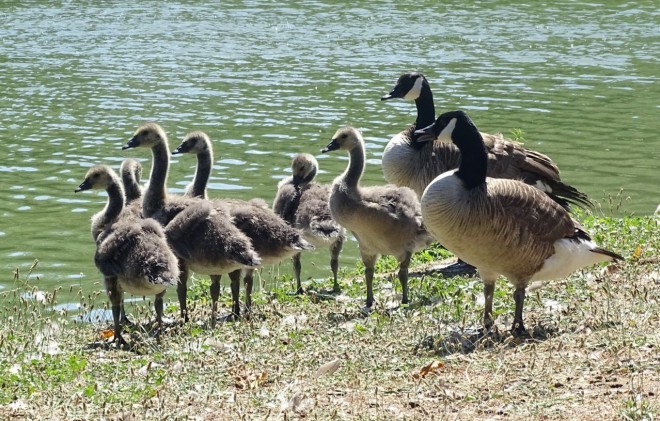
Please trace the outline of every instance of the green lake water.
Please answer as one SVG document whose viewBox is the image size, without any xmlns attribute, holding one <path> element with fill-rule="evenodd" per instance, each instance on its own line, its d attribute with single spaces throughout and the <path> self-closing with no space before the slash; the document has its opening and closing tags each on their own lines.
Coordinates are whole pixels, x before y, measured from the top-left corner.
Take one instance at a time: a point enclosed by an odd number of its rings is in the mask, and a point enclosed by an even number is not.
<svg viewBox="0 0 660 421">
<path fill-rule="evenodd" d="M 7 1 L 0 4 L 0 266 L 0 289 L 11 287 L 13 270 L 27 271 L 34 259 L 40 260 L 32 279 L 45 292 L 62 285 L 61 303 L 66 303 L 68 289 L 99 290 L 100 277 L 94 265 L 89 218 L 105 204 L 105 192 L 73 194 L 89 166 L 101 162 L 117 168 L 124 157 L 139 157 L 148 175 L 150 156 L 146 150 L 120 151 L 140 123 L 157 120 L 167 131 L 173 148 L 191 130 L 205 130 L 215 142 L 215 164 L 209 191 L 211 197 L 262 198 L 272 201 L 278 180 L 288 173 L 291 155 L 308 151 L 319 156 L 321 182 L 329 182 L 344 169 L 348 158 L 340 154 L 319 155 L 337 127 L 350 123 L 364 131 L 369 159 L 363 184 L 384 183 L 379 160 L 388 138 L 415 120 L 415 105 L 403 101 L 382 103 L 378 98 L 389 91 L 400 72 L 415 70 L 423 72 L 431 83 L 438 112 L 459 108 L 467 109 L 482 131 L 508 133 L 515 128 L 523 129 L 527 146 L 550 155 L 559 165 L 564 179 L 599 201 L 621 190 L 628 196 L 623 213 L 652 214 L 659 201 L 660 111 L 660 10 L 656 1 L 537 2 L 497 1 L 479 2 L 400 1 L 392 2 L 270 2 L 266 1 L 188 2 L 29 2 Z M 193 176 L 195 162 L 192 155 L 174 158 L 168 183 L 171 191 L 180 193 Z M 303 258 L 303 276 L 329 276 L 327 252 L 323 249 Z M 358 257 L 354 241 L 343 252 L 341 263 L 352 266 Z M 278 270 L 291 273 L 289 261 Z"/>
</svg>

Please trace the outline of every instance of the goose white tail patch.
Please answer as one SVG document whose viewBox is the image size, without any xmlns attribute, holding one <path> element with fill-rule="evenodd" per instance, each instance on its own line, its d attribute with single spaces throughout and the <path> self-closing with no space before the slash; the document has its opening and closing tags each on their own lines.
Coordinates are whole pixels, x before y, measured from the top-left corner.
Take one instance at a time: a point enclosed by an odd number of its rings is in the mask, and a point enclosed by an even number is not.
<svg viewBox="0 0 660 421">
<path fill-rule="evenodd" d="M 540 190 L 546 193 L 552 193 L 552 189 L 549 185 L 545 183 L 541 180 L 537 180 L 535 184 L 535 187 Z"/>
<path fill-rule="evenodd" d="M 531 279 L 532 282 L 537 281 L 558 279 L 566 277 L 575 271 L 579 269 L 603 262 L 612 261 L 611 257 L 603 254 L 591 251 L 599 247 L 592 241 L 581 240 L 579 241 L 564 238 L 554 242 L 555 253 L 546 260 L 543 266 Z"/>
</svg>

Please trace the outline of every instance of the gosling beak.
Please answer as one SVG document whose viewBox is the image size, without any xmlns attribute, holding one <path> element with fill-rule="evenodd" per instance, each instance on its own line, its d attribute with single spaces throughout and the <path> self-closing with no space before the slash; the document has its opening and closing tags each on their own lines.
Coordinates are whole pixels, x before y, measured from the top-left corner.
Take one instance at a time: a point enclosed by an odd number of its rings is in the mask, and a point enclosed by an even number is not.
<svg viewBox="0 0 660 421">
<path fill-rule="evenodd" d="M 172 151 L 172 155 L 182 154 L 184 152 L 181 150 L 181 146 L 178 147 Z"/>
<path fill-rule="evenodd" d="M 320 151 L 323 153 L 325 153 L 339 149 L 339 143 L 335 140 L 337 139 L 333 139 L 325 148 Z"/>
<path fill-rule="evenodd" d="M 302 177 L 298 175 L 294 175 L 292 180 L 294 185 L 294 187 L 298 187 L 302 181 L 303 179 Z"/>
<path fill-rule="evenodd" d="M 138 147 L 140 142 L 136 135 L 128 141 L 126 145 L 122 146 L 122 150 L 124 150 Z"/>
<path fill-rule="evenodd" d="M 87 179 L 86 179 L 73 191 L 76 193 L 86 190 L 92 189 L 91 188 L 91 182 Z"/>
</svg>

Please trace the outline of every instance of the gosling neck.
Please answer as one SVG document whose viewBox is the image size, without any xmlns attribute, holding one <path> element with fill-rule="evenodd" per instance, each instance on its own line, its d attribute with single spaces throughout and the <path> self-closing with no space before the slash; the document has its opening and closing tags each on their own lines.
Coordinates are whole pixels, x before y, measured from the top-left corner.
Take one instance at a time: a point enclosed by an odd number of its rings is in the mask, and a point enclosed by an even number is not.
<svg viewBox="0 0 660 421">
<path fill-rule="evenodd" d="M 106 190 L 108 197 L 107 203 L 103 212 L 104 224 L 111 223 L 119 216 L 123 209 L 125 204 L 125 198 L 123 189 L 117 178 L 113 177 L 112 182 L 107 186 Z"/>
<path fill-rule="evenodd" d="M 487 167 L 487 151 L 481 135 L 477 128 L 472 124 L 467 122 L 456 126 L 452 135 L 453 141 L 461 152 L 461 162 L 456 174 L 464 183 L 467 189 L 471 189 L 484 184 L 486 179 Z"/>
<path fill-rule="evenodd" d="M 349 151 L 349 163 L 347 168 L 343 174 L 343 178 L 344 182 L 349 189 L 356 189 L 363 173 L 365 164 L 365 150 L 364 143 L 360 141 L 358 144 Z"/>
<path fill-rule="evenodd" d="M 153 216 L 156 212 L 164 207 L 166 198 L 166 184 L 169 166 L 169 149 L 166 138 L 162 141 L 151 147 L 153 159 L 153 162 L 148 186 L 144 194 L 143 205 L 143 213 L 145 218 Z"/>
<path fill-rule="evenodd" d="M 206 151 L 197 152 L 197 165 L 195 174 L 189 192 L 191 196 L 196 197 L 208 198 L 206 190 L 210 176 L 213 160 L 211 151 L 207 149 Z"/>
<path fill-rule="evenodd" d="M 130 171 L 122 172 L 122 183 L 124 187 L 125 193 L 126 202 L 131 202 L 141 197 L 142 193 L 138 182 Z"/>
</svg>

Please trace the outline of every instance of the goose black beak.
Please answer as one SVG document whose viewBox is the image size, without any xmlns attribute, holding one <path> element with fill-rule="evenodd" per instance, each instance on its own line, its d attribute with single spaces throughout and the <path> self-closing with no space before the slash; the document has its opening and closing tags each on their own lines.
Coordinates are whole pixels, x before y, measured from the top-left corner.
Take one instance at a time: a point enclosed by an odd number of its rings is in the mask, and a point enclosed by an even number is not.
<svg viewBox="0 0 660 421">
<path fill-rule="evenodd" d="M 391 92 L 381 97 L 381 101 L 384 101 L 389 100 L 395 98 L 393 94 L 394 94 L 394 91 Z"/>
<path fill-rule="evenodd" d="M 177 148 L 172 151 L 172 155 L 188 153 L 190 151 L 190 147 L 187 143 L 183 142 L 185 143 L 180 144 Z"/>
<path fill-rule="evenodd" d="M 126 145 L 122 146 L 122 150 L 124 150 L 138 147 L 139 145 L 139 141 L 136 136 L 134 136 L 128 141 Z"/>
<path fill-rule="evenodd" d="M 325 153 L 339 149 L 339 144 L 334 138 L 325 148 L 320 151 L 323 153 Z"/>
<path fill-rule="evenodd" d="M 415 131 L 414 134 L 416 137 L 416 142 L 421 143 L 430 141 L 434 141 L 436 139 L 436 135 L 433 131 L 433 125 L 430 125 L 426 127 Z"/>
<path fill-rule="evenodd" d="M 73 191 L 76 193 L 80 192 L 82 191 L 91 189 L 91 183 L 90 181 L 86 179 Z"/>
</svg>

